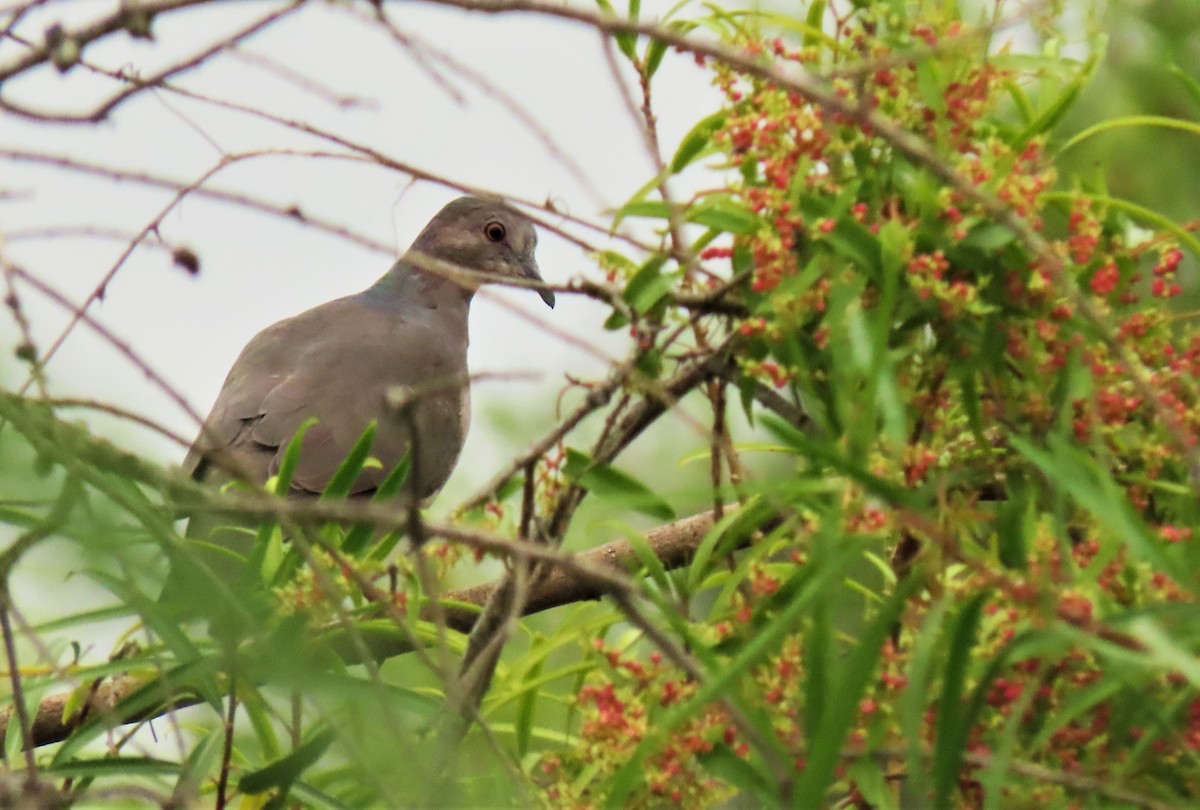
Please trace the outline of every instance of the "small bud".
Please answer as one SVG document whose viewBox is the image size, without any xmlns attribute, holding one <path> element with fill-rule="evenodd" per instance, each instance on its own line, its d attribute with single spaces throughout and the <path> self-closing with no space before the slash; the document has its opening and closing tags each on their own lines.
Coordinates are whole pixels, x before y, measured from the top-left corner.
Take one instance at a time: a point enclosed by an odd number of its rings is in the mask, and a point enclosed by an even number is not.
<svg viewBox="0 0 1200 810">
<path fill-rule="evenodd" d="M 122 9 L 122 25 L 132 38 L 150 40 L 154 39 L 152 28 L 153 14 L 148 11 L 133 4 L 128 4 Z"/>
<path fill-rule="evenodd" d="M 14 353 L 19 360 L 32 364 L 37 363 L 37 352 L 35 347 L 27 341 L 17 346 Z"/>
<path fill-rule="evenodd" d="M 63 42 L 66 37 L 65 30 L 61 23 L 56 22 L 45 29 L 45 39 L 47 51 L 53 49 Z"/>
<path fill-rule="evenodd" d="M 64 73 L 78 63 L 80 56 L 80 49 L 78 43 L 69 37 L 61 23 L 54 23 L 46 29 L 45 36 L 46 48 L 51 62 L 60 73 Z"/>
<path fill-rule="evenodd" d="M 69 38 L 64 40 L 51 51 L 51 61 L 60 73 L 66 73 L 79 62 L 80 54 L 80 49 L 75 40 Z"/>
<path fill-rule="evenodd" d="M 200 269 L 199 257 L 190 249 L 186 247 L 179 247 L 174 250 L 172 256 L 173 263 L 192 276 L 198 276 Z"/>
</svg>

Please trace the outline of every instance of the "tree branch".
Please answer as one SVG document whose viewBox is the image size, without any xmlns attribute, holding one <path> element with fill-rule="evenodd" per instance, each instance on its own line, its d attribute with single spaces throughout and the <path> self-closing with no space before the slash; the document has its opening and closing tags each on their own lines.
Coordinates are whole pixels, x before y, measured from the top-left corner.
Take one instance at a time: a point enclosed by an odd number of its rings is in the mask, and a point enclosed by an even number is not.
<svg viewBox="0 0 1200 810">
<path fill-rule="evenodd" d="M 568 569 L 556 566 L 544 577 L 530 584 L 522 615 L 530 615 L 564 605 L 600 598 L 617 587 L 632 587 L 633 582 L 623 575 L 639 566 L 637 555 L 628 541 L 620 540 L 571 556 L 577 564 Z M 96 717 L 118 717 L 121 702 L 151 683 L 153 679 L 130 675 L 121 675 L 101 684 L 92 690 L 84 706 L 69 717 L 64 717 L 64 708 L 78 696 L 74 689 L 43 698 L 31 720 L 29 733 L 35 747 L 62 741 L 89 719 Z M 651 530 L 645 537 L 649 546 L 669 570 L 686 564 L 714 522 L 712 512 L 705 512 Z M 500 583 L 496 581 L 445 594 L 442 607 L 448 627 L 464 633 L 469 632 L 479 615 L 477 609 L 486 604 Z M 198 696 L 186 691 L 163 696 L 164 700 L 151 710 L 120 718 L 120 723 L 134 722 L 201 702 Z M 406 642 L 397 638 L 389 641 L 371 640 L 372 653 L 380 658 L 393 657 L 413 650 Z M 5 734 L 13 712 L 11 708 L 0 713 L 0 738 Z M 588 571 L 607 572 L 608 576 L 589 575 Z M 430 608 L 424 608 L 421 617 L 429 619 Z"/>
</svg>

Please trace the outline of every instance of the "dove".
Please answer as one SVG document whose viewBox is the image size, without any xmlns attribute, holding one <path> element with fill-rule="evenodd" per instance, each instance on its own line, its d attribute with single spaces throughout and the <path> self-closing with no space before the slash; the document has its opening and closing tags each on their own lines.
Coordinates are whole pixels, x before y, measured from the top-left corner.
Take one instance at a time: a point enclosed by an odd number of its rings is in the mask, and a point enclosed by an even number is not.
<svg viewBox="0 0 1200 810">
<path fill-rule="evenodd" d="M 182 466 L 195 480 L 221 482 L 236 478 L 259 487 L 278 471 L 289 442 L 307 420 L 316 420 L 304 435 L 289 495 L 320 495 L 371 421 L 378 425 L 370 454 L 381 463 L 365 467 L 350 487 L 351 496 L 369 496 L 408 452 L 410 424 L 418 435 L 407 489 L 422 500 L 437 493 L 448 479 L 462 450 L 470 418 L 467 357 L 469 307 L 476 288 L 490 277 L 541 281 L 535 257 L 537 234 L 530 219 L 501 201 L 469 196 L 451 201 L 435 215 L 396 264 L 368 289 L 320 305 L 265 328 L 249 341 L 230 369 L 211 412 Z M 548 307 L 554 307 L 554 292 L 537 290 Z M 409 402 L 407 414 L 400 414 L 397 399 Z"/>
</svg>

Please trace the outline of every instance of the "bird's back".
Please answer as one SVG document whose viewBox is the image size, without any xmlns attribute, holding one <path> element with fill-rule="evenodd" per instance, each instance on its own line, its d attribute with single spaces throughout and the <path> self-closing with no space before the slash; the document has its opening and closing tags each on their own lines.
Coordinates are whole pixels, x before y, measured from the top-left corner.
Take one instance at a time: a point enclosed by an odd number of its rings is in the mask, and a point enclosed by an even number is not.
<svg viewBox="0 0 1200 810">
<path fill-rule="evenodd" d="M 367 292 L 329 302 L 266 328 L 248 343 L 229 373 L 201 435 L 185 462 L 185 469 L 198 478 L 209 478 L 215 466 L 238 472 L 251 483 L 260 484 L 276 472 L 289 440 L 308 418 L 319 420 L 307 431 L 291 489 L 299 493 L 319 493 L 324 489 L 347 453 L 373 419 L 378 424 L 372 454 L 383 466 L 366 468 L 352 489 L 354 493 L 370 492 L 403 457 L 409 445 L 407 417 L 389 402 L 389 392 L 405 394 L 413 401 L 411 416 L 420 437 L 414 468 L 416 491 L 422 498 L 438 490 L 450 474 L 465 438 L 470 401 L 466 384 L 466 305 L 431 308 L 408 298 L 382 299 Z"/>
</svg>

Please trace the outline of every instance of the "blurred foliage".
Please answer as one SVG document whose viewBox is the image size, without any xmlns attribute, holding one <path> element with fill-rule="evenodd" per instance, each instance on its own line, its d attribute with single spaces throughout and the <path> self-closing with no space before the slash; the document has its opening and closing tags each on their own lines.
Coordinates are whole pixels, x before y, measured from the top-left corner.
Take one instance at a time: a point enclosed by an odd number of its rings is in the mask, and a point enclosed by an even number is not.
<svg viewBox="0 0 1200 810">
<path fill-rule="evenodd" d="M 1187 0 L 1110 0 L 1085 26 L 1105 38 L 1104 58 L 1094 76 L 1061 123 L 1060 133 L 1075 133 L 1097 123 L 1132 115 L 1155 115 L 1195 122 L 1200 112 L 1200 6 Z M 1103 182 L 1113 195 L 1155 208 L 1178 222 L 1200 219 L 1200 190 L 1187 169 L 1200 163 L 1200 140 L 1192 133 L 1164 130 L 1127 129 L 1110 132 L 1065 153 L 1057 164 L 1065 176 L 1081 176 L 1089 182 Z"/>
<path fill-rule="evenodd" d="M 1200 783 L 1199 526 L 1200 328 L 1179 306 L 1200 243 L 1182 220 L 1196 215 L 1186 168 L 1199 132 L 1190 3 L 1034 4 L 963 12 L 946 0 L 810 3 L 797 13 L 680 8 L 663 29 L 676 36 L 702 30 L 722 43 L 698 55 L 622 28 L 612 38 L 653 108 L 654 75 L 666 59 L 696 59 L 725 97 L 668 156 L 665 168 L 613 215 L 654 223 L 660 243 L 596 257 L 604 280 L 588 289 L 612 307 L 608 328 L 628 331 L 634 344 L 619 376 L 571 382 L 563 401 L 606 414 L 597 432 L 570 432 L 460 517 L 458 540 L 415 534 L 416 514 L 390 508 L 406 474 L 398 467 L 373 503 L 281 501 L 300 442 L 264 493 L 237 486 L 210 492 L 103 440 L 37 398 L 0 393 L 0 516 L 8 543 L 0 574 L 21 577 L 25 551 L 56 535 L 80 549 L 67 564 L 113 594 L 105 610 L 78 612 L 64 592 L 62 617 L 27 634 L 37 661 L 17 678 L 30 705 L 57 694 L 70 732 L 32 754 L 42 782 L 82 801 L 152 796 L 162 806 L 206 805 L 232 795 L 242 808 L 415 806 L 682 807 L 1175 807 L 1192 805 Z M 586 545 L 598 525 L 628 540 L 638 578 L 605 580 L 610 597 L 518 621 L 476 709 L 455 669 L 478 652 L 463 632 L 474 605 L 432 600 L 431 588 L 517 537 L 528 522 L 544 556 Z M 708 434 L 706 500 L 674 478 L 678 458 L 625 454 L 647 423 L 674 421 Z M 646 525 L 711 505 L 721 516 L 670 567 L 655 555 Z M 214 510 L 242 537 L 235 549 L 179 534 L 177 516 Z M 137 620 L 111 656 L 87 644 L 96 622 L 117 617 Z M 140 754 L 125 725 L 153 715 L 172 743 Z M 726 426 L 738 406 L 762 433 L 740 448 Z M 116 705 L 80 712 L 95 688 L 129 683 Z M 691 200 L 666 197 L 667 174 L 702 178 Z M 370 430 L 334 480 L 352 481 L 369 457 Z M 21 724 L 7 723 L 8 761 L 21 762 Z M 161 592 L 168 560 L 179 585 Z M 764 449 L 787 465 L 754 463 Z M 1003 47 L 1011 30 L 1031 47 Z"/>
</svg>

